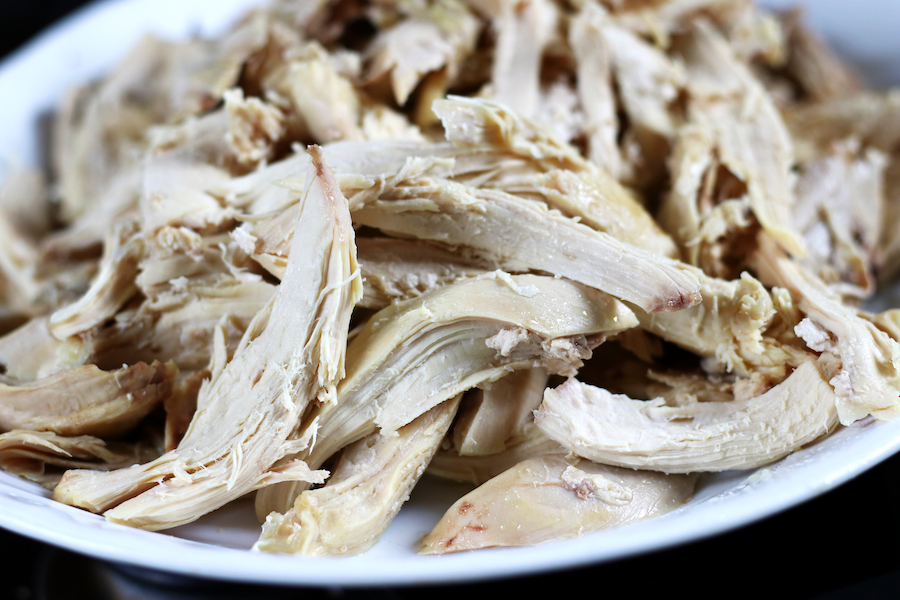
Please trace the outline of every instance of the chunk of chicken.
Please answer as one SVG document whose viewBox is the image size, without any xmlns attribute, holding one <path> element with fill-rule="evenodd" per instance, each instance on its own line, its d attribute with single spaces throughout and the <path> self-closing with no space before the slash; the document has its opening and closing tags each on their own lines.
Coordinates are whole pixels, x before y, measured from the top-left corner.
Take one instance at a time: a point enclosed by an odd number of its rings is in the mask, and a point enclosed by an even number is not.
<svg viewBox="0 0 900 600">
<path fill-rule="evenodd" d="M 461 456 L 494 454 L 505 450 L 507 441 L 512 435 L 541 403 L 549 375 L 545 369 L 536 368 L 514 372 L 494 382 L 483 384 L 482 388 L 473 390 L 471 397 L 465 399 L 453 432 L 454 445 Z"/>
<path fill-rule="evenodd" d="M 419 553 L 436 554 L 491 547 L 524 546 L 575 537 L 584 533 L 617 527 L 666 513 L 687 502 L 692 497 L 696 476 L 642 472 L 595 464 L 587 460 L 551 455 L 526 460 L 462 497 L 450 508 L 430 533 L 422 540 Z"/>
<path fill-rule="evenodd" d="M 346 556 L 360 554 L 374 545 L 404 504 L 447 432 L 459 405 L 459 396 L 437 406 L 398 430 L 395 435 L 371 434 L 345 448 L 333 473 L 324 487 L 301 493 L 287 514 L 270 513 L 266 518 L 261 535 L 254 548 L 262 551 L 297 553 L 312 556 Z"/>
<path fill-rule="evenodd" d="M 309 439 L 291 437 L 310 401 L 333 401 L 335 386 L 343 375 L 347 332 L 351 310 L 362 293 L 355 253 L 354 236 L 345 200 L 317 150 L 313 150 L 297 225 L 303 236 L 296 235 L 286 276 L 268 305 L 253 320 L 232 360 L 215 373 L 198 400 L 198 409 L 185 436 L 177 449 L 148 464 L 107 474 L 79 471 L 68 472 L 55 491 L 55 499 L 104 514 L 109 520 L 147 529 L 162 529 L 189 522 L 256 488 L 280 480 L 296 479 L 321 483 L 324 474 L 312 471 L 301 461 L 278 461 L 308 445 Z"/>
<path fill-rule="evenodd" d="M 664 400 L 639 401 L 573 380 L 545 392 L 544 400 L 535 417 L 536 424 L 545 434 L 579 456 L 605 464 L 675 473 L 685 473 L 755 468 L 776 461 L 833 430 L 838 422 L 835 392 L 813 360 L 802 364 L 784 381 L 762 395 L 742 401 L 722 402 L 702 402 L 680 406 L 666 406 Z"/>
</svg>

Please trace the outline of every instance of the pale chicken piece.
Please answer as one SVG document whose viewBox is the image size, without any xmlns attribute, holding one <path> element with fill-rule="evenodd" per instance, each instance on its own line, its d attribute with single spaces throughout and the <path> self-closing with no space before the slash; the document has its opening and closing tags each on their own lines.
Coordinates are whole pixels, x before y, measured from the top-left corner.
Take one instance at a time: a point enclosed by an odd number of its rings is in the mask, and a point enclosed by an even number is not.
<svg viewBox="0 0 900 600">
<path fill-rule="evenodd" d="M 457 148 L 478 151 L 495 150 L 536 162 L 544 166 L 543 170 L 558 169 L 578 170 L 591 169 L 590 163 L 572 146 L 557 137 L 545 126 L 527 118 L 523 118 L 502 103 L 484 99 L 453 96 L 433 102 L 433 110 L 442 122 L 447 140 Z"/>
<path fill-rule="evenodd" d="M 143 175 L 141 195 L 139 203 L 142 229 L 148 234 L 155 234 L 160 228 L 184 226 L 200 232 L 220 230 L 234 218 L 235 211 L 205 191 L 229 180 L 228 172 L 212 165 L 182 161 L 176 158 L 155 157 L 148 159 Z"/>
<path fill-rule="evenodd" d="M 701 402 L 680 406 L 667 406 L 662 398 L 648 401 L 634 400 L 572 379 L 556 389 L 547 389 L 541 408 L 536 412 L 535 423 L 548 436 L 579 456 L 604 464 L 674 473 L 691 473 L 755 468 L 778 460 L 832 431 L 839 424 L 835 391 L 813 360 L 800 365 L 782 382 L 755 398 L 727 402 Z"/>
<path fill-rule="evenodd" d="M 92 435 L 100 437 L 115 437 L 127 433 L 170 393 L 177 370 L 173 364 L 154 363 L 150 365 L 140 363 L 110 372 L 103 371 L 92 365 L 81 366 L 56 373 L 35 381 L 18 385 L 0 384 L 0 430 L 24 429 L 53 432 L 61 435 Z"/>
<path fill-rule="evenodd" d="M 577 66 L 577 86 L 579 98 L 586 117 L 584 129 L 588 140 L 588 156 L 591 161 L 607 171 L 615 178 L 622 178 L 623 161 L 617 142 L 619 131 L 616 102 L 612 81 L 612 53 L 609 42 L 604 34 L 604 28 L 609 22 L 609 16 L 601 6 L 593 1 L 585 4 L 570 23 L 569 40 Z"/>
<path fill-rule="evenodd" d="M 612 58 L 612 62 L 623 108 L 632 124 L 667 138 L 674 136 L 678 123 L 671 106 L 686 86 L 686 75 L 683 67 L 657 48 L 630 31 L 616 24 L 610 19 L 605 19 L 602 30 Z"/>
<path fill-rule="evenodd" d="M 779 259 L 778 265 L 792 291 L 800 298 L 799 305 L 807 318 L 797 326 L 797 333 L 813 351 L 834 355 L 840 363 L 840 370 L 830 379 L 836 398 L 837 410 L 842 425 L 849 425 L 870 415 L 881 420 L 888 420 L 900 414 L 900 344 L 869 321 L 860 316 L 855 308 L 843 304 L 820 281 L 797 265 L 785 259 Z"/>
<path fill-rule="evenodd" d="M 832 154 L 803 165 L 797 183 L 797 202 L 794 212 L 794 222 L 797 229 L 803 233 L 811 254 L 800 263 L 840 293 L 865 298 L 873 293 L 875 284 L 870 265 L 881 236 L 885 203 L 883 184 L 887 158 L 879 151 L 871 148 L 863 152 L 853 140 L 834 145 Z"/>
<path fill-rule="evenodd" d="M 358 305 L 364 308 L 380 310 L 394 302 L 416 297 L 440 286 L 447 285 L 465 277 L 473 277 L 487 272 L 484 266 L 438 246 L 421 242 L 384 238 L 358 238 L 357 243 L 360 266 L 364 284 L 364 294 Z"/>
<path fill-rule="evenodd" d="M 0 434 L 0 466 L 5 471 L 39 484 L 52 490 L 61 478 L 64 469 L 89 468 L 101 470 L 113 470 L 153 460 L 160 454 L 154 447 L 146 443 L 107 442 L 97 437 L 84 435 L 74 436 L 63 436 L 47 431 L 33 431 L 18 429 Z"/>
<path fill-rule="evenodd" d="M 676 311 L 696 305 L 701 299 L 697 275 L 683 264 L 622 242 L 606 233 L 596 231 L 548 208 L 544 203 L 526 200 L 498 191 L 477 189 L 451 181 L 427 177 L 401 180 L 402 184 L 386 189 L 375 199 L 354 210 L 354 219 L 357 223 L 377 228 L 389 233 L 466 247 L 478 258 L 508 271 L 540 270 L 580 282 L 632 303 L 649 312 Z"/>
<path fill-rule="evenodd" d="M 137 291 L 134 281 L 138 273 L 138 266 L 144 254 L 144 238 L 136 221 L 126 221 L 115 227 L 107 237 L 99 271 L 87 292 L 76 302 L 54 312 L 49 318 L 48 325 L 52 334 L 62 340 L 81 333 L 103 323 L 116 314 L 121 308 Z"/>
<path fill-rule="evenodd" d="M 507 441 L 520 426 L 530 417 L 532 412 L 540 405 L 549 375 L 545 369 L 535 368 L 513 372 L 494 382 L 486 383 L 471 392 L 471 397 L 465 399 L 454 427 L 453 434 L 454 446 L 461 456 L 495 454 L 505 450 Z"/>
<path fill-rule="evenodd" d="M 287 479 L 321 483 L 324 473 L 312 471 L 303 461 L 280 460 L 308 446 L 310 438 L 292 437 L 306 408 L 312 401 L 334 402 L 335 387 L 344 375 L 344 357 L 350 314 L 362 291 L 355 253 L 354 234 L 345 200 L 319 152 L 313 148 L 296 229 L 304 234 L 296 236 L 284 282 L 251 323 L 231 361 L 215 371 L 198 398 L 198 408 L 188 430 L 177 449 L 148 464 L 105 474 L 88 471 L 69 471 L 55 490 L 56 500 L 105 514 L 108 520 L 155 531 L 187 523 L 259 487 Z"/>
<path fill-rule="evenodd" d="M 679 48 L 688 73 L 689 105 L 690 120 L 705 125 L 713 135 L 721 163 L 746 185 L 751 208 L 764 230 L 792 255 L 802 258 L 806 251 L 802 238 L 790 224 L 790 212 L 794 203 L 791 174 L 794 158 L 792 141 L 779 113 L 763 87 L 743 64 L 738 61 L 725 41 L 707 21 L 699 20 L 694 22 L 684 43 Z"/>
<path fill-rule="evenodd" d="M 534 117 L 535 121 L 542 122 L 548 126 L 555 136 L 564 141 L 571 142 L 581 135 L 584 129 L 585 114 L 581 108 L 576 89 L 563 77 L 557 81 L 542 87 L 537 110 Z M 432 102 L 437 99 L 433 97 Z"/>
<path fill-rule="evenodd" d="M 411 3 L 412 11 L 407 17 L 392 27 L 379 33 L 368 47 L 365 53 L 368 64 L 364 80 L 371 82 L 385 76 L 389 76 L 394 99 L 400 107 L 405 104 L 413 91 L 427 74 L 445 69 L 450 80 L 455 78 L 462 62 L 474 49 L 480 29 L 480 22 L 465 5 L 455 0 L 438 0 L 432 4 L 420 6 Z"/>
<path fill-rule="evenodd" d="M 882 215 L 882 226 L 879 242 L 873 254 L 872 259 L 879 281 L 890 281 L 900 268 L 900 161 L 892 155 L 885 169 L 883 182 L 884 200 L 884 211 Z"/>
<path fill-rule="evenodd" d="M 704 279 L 701 288 L 702 301 L 699 305 L 679 312 L 636 313 L 643 329 L 703 357 L 706 370 L 712 372 L 728 372 L 747 377 L 756 372 L 767 375 L 772 381 L 781 381 L 790 369 L 810 359 L 810 353 L 791 331 L 800 319 L 787 291 L 776 288 L 771 293 L 757 280 L 745 273 L 739 280 L 729 281 L 711 278 Z"/>
<path fill-rule="evenodd" d="M 295 553 L 310 556 L 350 556 L 364 553 L 375 544 L 408 499 L 411 491 L 422 475 L 449 428 L 459 404 L 459 395 L 435 407 L 398 430 L 395 435 L 371 434 L 345 448 L 337 465 L 324 487 L 301 493 L 286 514 L 271 513 L 267 516 L 259 539 L 253 549 L 269 552 Z"/>
<path fill-rule="evenodd" d="M 527 459 L 548 454 L 566 455 L 567 450 L 541 432 L 530 418 L 521 425 L 506 441 L 504 450 L 493 454 L 462 456 L 451 447 L 442 448 L 437 452 L 428 466 L 427 473 L 440 478 L 475 485 L 480 485 Z"/>
<path fill-rule="evenodd" d="M 794 141 L 798 161 L 804 163 L 829 153 L 833 142 L 854 137 L 864 148 L 873 147 L 884 152 L 893 152 L 900 141 L 900 90 L 880 91 L 866 91 L 846 97 L 841 97 L 817 103 L 790 106 L 784 112 L 784 120 Z"/>
<path fill-rule="evenodd" d="M 328 58 L 327 51 L 316 44 L 310 44 L 307 48 L 307 55 L 290 63 L 287 70 L 288 99 L 292 108 L 304 123 L 315 142 L 323 144 L 344 139 L 362 139 L 360 124 L 362 113 L 360 93 L 351 81 L 337 70 Z"/>
<path fill-rule="evenodd" d="M 364 106 L 360 125 L 363 138 L 367 140 L 377 141 L 382 140 L 406 140 L 414 142 L 425 142 L 425 137 L 419 127 L 410 122 L 405 115 L 386 106 L 380 105 Z"/>
<path fill-rule="evenodd" d="M 487 181 L 482 187 L 497 189 L 526 198 L 535 197 L 543 200 L 551 207 L 559 210 L 567 216 L 577 218 L 583 223 L 625 242 L 663 256 L 678 258 L 678 248 L 671 238 L 665 234 L 647 210 L 623 187 L 606 172 L 600 169 L 576 172 L 562 169 L 539 173 L 530 173 L 520 176 L 506 174 L 497 182 Z"/>
<path fill-rule="evenodd" d="M 228 132 L 226 136 L 226 142 L 232 149 L 239 163 L 254 166 L 268 161 L 273 156 L 273 145 L 281 138 L 285 131 L 284 116 L 278 108 L 257 98 L 245 98 L 243 91 L 239 88 L 226 91 L 223 95 L 224 106 L 228 121 Z"/>
<path fill-rule="evenodd" d="M 507 0 L 500 3 L 500 11 L 492 16 L 493 27 L 497 33 L 491 74 L 492 92 L 494 98 L 526 117 L 534 117 L 538 108 L 542 59 L 545 48 L 556 34 L 559 10 L 551 0 Z"/>
<path fill-rule="evenodd" d="M 11 222 L 16 231 L 34 240 L 46 235 L 51 230 L 50 190 L 44 174 L 36 169 L 24 166 L 10 165 L 6 169 L 0 189 L 0 208 Z"/>
<path fill-rule="evenodd" d="M 449 509 L 434 528 L 421 542 L 419 552 L 423 554 L 436 554 L 492 547 L 526 546 L 571 538 L 587 533 L 621 526 L 664 514 L 687 502 L 693 496 L 696 475 L 670 475 L 605 466 L 581 459 L 550 455 L 526 460 L 462 497 Z"/>
<path fill-rule="evenodd" d="M 35 309 L 35 304 L 42 292 L 42 286 L 38 280 L 37 271 L 40 254 L 36 243 L 18 231 L 13 221 L 4 209 L 0 208 L 0 302 L 19 314 L 30 315 Z"/>
<path fill-rule="evenodd" d="M 109 324 L 91 331 L 85 336 L 91 361 L 105 368 L 116 364 L 153 360 L 174 361 L 182 370 L 193 371 L 207 368 L 212 354 L 216 327 L 224 327 L 228 357 L 232 356 L 237 349 L 240 340 L 254 318 L 270 301 L 277 287 L 265 282 L 224 281 L 218 284 L 201 281 L 186 281 L 183 286 L 148 299 L 135 309 L 121 313 Z"/>
<path fill-rule="evenodd" d="M 781 17 L 782 25 L 786 31 L 788 42 L 788 51 L 786 73 L 799 84 L 803 94 L 803 99 L 816 103 L 853 95 L 863 90 L 865 86 L 862 80 L 849 64 L 843 60 L 813 31 L 806 26 L 802 9 L 797 8 L 786 13 Z"/>
<path fill-rule="evenodd" d="M 677 371 L 657 372 L 649 370 L 646 376 L 655 382 L 645 387 L 648 397 L 662 398 L 668 406 L 686 406 L 701 402 L 729 402 L 735 399 L 739 399 L 735 384 L 724 377 L 713 374 Z M 756 396 L 768 390 L 763 389 L 752 396 Z"/>
<path fill-rule="evenodd" d="M 19 382 L 29 382 L 41 379 L 62 371 L 84 365 L 89 362 L 92 351 L 91 344 L 78 336 L 60 340 L 50 332 L 47 317 L 36 317 L 0 338 L 0 370 L 7 378 Z M 118 361 L 119 367 L 124 361 Z"/>
<path fill-rule="evenodd" d="M 300 457 L 315 469 L 341 448 L 377 430 L 388 435 L 448 399 L 483 382 L 494 380 L 512 371 L 524 368 L 543 367 L 555 374 L 572 375 L 604 337 L 636 325 L 636 319 L 622 303 L 606 294 L 567 280 L 531 275 L 512 276 L 499 271 L 476 278 L 459 281 L 406 302 L 396 303 L 371 317 L 361 332 L 352 339 L 347 351 L 347 376 L 338 386 L 336 403 L 318 405 L 303 419 L 309 429 L 316 431 L 317 443 Z M 286 512 L 301 489 L 298 485 L 286 484 L 262 489 L 257 495 L 257 515 L 263 519 L 270 511 Z"/>
</svg>

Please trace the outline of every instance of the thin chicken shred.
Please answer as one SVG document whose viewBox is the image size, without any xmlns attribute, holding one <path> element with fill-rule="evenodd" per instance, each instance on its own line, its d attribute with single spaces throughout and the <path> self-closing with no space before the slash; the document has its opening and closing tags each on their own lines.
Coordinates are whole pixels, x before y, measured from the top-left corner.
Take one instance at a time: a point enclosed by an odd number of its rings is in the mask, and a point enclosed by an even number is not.
<svg viewBox="0 0 900 600">
<path fill-rule="evenodd" d="M 761 468 L 842 428 L 900 414 L 900 316 L 861 305 L 900 267 L 900 91 L 873 89 L 804 25 L 802 13 L 770 14 L 747 0 L 319 0 L 307 2 L 272 0 L 216 39 L 173 42 L 144 37 L 109 75 L 68 92 L 54 118 L 48 177 L 28 169 L 12 170 L 0 186 L 0 468 L 54 489 L 54 498 L 132 527 L 160 530 L 191 522 L 252 491 L 262 526 L 254 550 L 315 556 L 355 555 L 373 548 L 425 474 L 477 486 L 454 504 L 417 549 L 428 554 L 549 542 L 646 519 L 690 502 L 700 472 Z"/>
</svg>

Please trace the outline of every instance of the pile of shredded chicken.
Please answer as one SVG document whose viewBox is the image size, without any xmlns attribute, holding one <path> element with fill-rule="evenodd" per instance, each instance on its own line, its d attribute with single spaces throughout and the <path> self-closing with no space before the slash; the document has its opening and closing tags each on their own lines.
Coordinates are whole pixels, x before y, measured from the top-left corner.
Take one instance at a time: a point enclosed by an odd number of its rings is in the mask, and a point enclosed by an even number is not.
<svg viewBox="0 0 900 600">
<path fill-rule="evenodd" d="M 801 13 L 768 14 L 748 0 L 276 0 L 249 14 L 220 39 L 175 43 L 146 36 L 108 76 L 70 91 L 54 117 L 50 175 L 22 169 L 9 173 L 0 195 L 0 467 L 52 489 L 54 498 L 129 526 L 160 530 L 182 525 L 253 492 L 262 528 L 255 550 L 322 556 L 360 554 L 374 545 L 422 477 L 440 477 L 472 484 L 420 544 L 426 554 L 559 540 L 660 515 L 690 501 L 699 473 L 770 465 L 841 427 L 900 413 L 900 311 L 866 312 L 862 303 L 900 269 L 900 95 L 873 91 L 805 26 Z"/>
</svg>

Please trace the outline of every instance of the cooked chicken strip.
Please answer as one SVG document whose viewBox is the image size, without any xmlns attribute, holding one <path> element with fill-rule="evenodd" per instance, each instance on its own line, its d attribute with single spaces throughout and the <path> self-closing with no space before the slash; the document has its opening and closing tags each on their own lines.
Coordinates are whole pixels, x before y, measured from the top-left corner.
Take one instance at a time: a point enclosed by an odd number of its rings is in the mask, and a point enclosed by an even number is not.
<svg viewBox="0 0 900 600">
<path fill-rule="evenodd" d="M 282 480 L 322 481 L 322 473 L 313 472 L 301 461 L 278 461 L 304 448 L 311 440 L 291 438 L 307 405 L 316 400 L 333 402 L 336 384 L 344 375 L 344 356 L 350 314 L 362 291 L 355 255 L 354 236 L 344 197 L 317 149 L 313 149 L 296 228 L 304 234 L 295 237 L 288 269 L 272 300 L 251 323 L 233 359 L 221 370 L 215 369 L 211 381 L 203 390 L 190 428 L 177 449 L 148 464 L 103 475 L 84 470 L 68 472 L 55 491 L 55 499 L 105 514 L 108 520 L 147 529 L 162 529 L 189 522 L 258 487 Z"/>
<path fill-rule="evenodd" d="M 115 227 L 108 237 L 99 272 L 85 295 L 76 302 L 58 310 L 51 315 L 48 324 L 51 332 L 60 340 L 84 332 L 114 316 L 119 310 L 134 294 L 137 290 L 134 280 L 138 272 L 138 265 L 144 253 L 144 239 L 137 222 L 127 221 Z"/>
<path fill-rule="evenodd" d="M 796 327 L 797 333 L 812 350 L 832 354 L 840 361 L 840 371 L 829 381 L 833 386 L 841 424 L 849 425 L 869 415 L 886 421 L 900 414 L 900 344 L 867 320 L 860 317 L 855 309 L 842 303 L 829 292 L 821 282 L 790 261 L 781 258 L 778 264 L 791 289 L 800 298 L 799 307 L 808 317 Z"/>
<path fill-rule="evenodd" d="M 462 497 L 449 509 L 431 532 L 422 540 L 419 553 L 435 554 L 491 547 L 524 546 L 570 538 L 589 532 L 612 528 L 664 514 L 687 502 L 693 494 L 696 475 L 666 475 L 599 465 L 586 460 L 551 455 L 526 460 Z"/>
<path fill-rule="evenodd" d="M 559 9 L 550 0 L 523 0 L 518 2 L 504 1 L 500 3 L 500 12 L 492 18 L 497 37 L 491 79 L 494 97 L 500 102 L 511 107 L 515 111 L 527 117 L 535 116 L 538 105 L 540 86 L 541 65 L 544 49 L 556 32 Z"/>
<path fill-rule="evenodd" d="M 33 431 L 17 429 L 0 435 L 0 466 L 6 471 L 23 478 L 40 484 L 52 490 L 62 475 L 62 469 L 89 468 L 101 470 L 114 470 L 149 461 L 159 456 L 159 452 L 148 444 L 141 442 L 134 444 L 119 442 L 108 442 L 96 437 L 84 435 L 68 437 L 45 431 Z"/>
<path fill-rule="evenodd" d="M 279 140 L 285 131 L 284 116 L 278 108 L 257 98 L 245 98 L 243 91 L 239 88 L 226 91 L 223 95 L 224 105 L 228 121 L 228 132 L 225 140 L 240 163 L 254 166 L 268 161 L 273 155 L 273 144 Z"/>
<path fill-rule="evenodd" d="M 389 73 L 394 98 L 399 106 L 404 106 L 410 95 L 426 74 L 444 69 L 450 79 L 455 78 L 461 63 L 474 49 L 480 28 L 480 22 L 465 5 L 455 0 L 439 0 L 422 7 L 408 3 L 412 11 L 409 17 L 378 35 L 367 48 L 366 55 L 371 60 L 364 79 L 372 81 Z"/>
<path fill-rule="evenodd" d="M 47 317 L 36 317 L 0 339 L 0 365 L 5 376 L 19 382 L 32 382 L 65 370 L 85 365 L 88 361 L 92 351 L 91 345 L 78 336 L 61 340 L 55 337 L 49 329 Z M 123 361 L 119 360 L 117 364 L 121 365 Z"/>
<path fill-rule="evenodd" d="M 754 468 L 774 462 L 833 430 L 838 422 L 835 391 L 812 360 L 801 365 L 783 382 L 761 395 L 747 400 L 727 402 L 703 402 L 682 406 L 666 406 L 663 400 L 638 401 L 572 380 L 555 389 L 546 390 L 542 407 L 536 413 L 535 422 L 544 433 L 579 456 L 605 464 L 675 473 L 703 472 Z"/>
<path fill-rule="evenodd" d="M 563 279 L 527 275 L 513 276 L 497 272 L 476 278 L 464 280 L 437 289 L 418 298 L 390 306 L 370 318 L 362 332 L 353 338 L 347 351 L 347 375 L 338 388 L 338 403 L 317 406 L 303 421 L 317 433 L 317 445 L 301 456 L 315 469 L 339 449 L 377 430 L 384 434 L 393 432 L 442 402 L 482 382 L 494 380 L 514 370 L 542 366 L 552 373 L 572 375 L 605 336 L 635 326 L 636 320 L 621 302 L 600 292 Z M 263 489 L 257 494 L 257 514 L 263 519 L 270 511 L 286 512 L 300 490 L 298 486 L 286 485 Z"/>
<path fill-rule="evenodd" d="M 165 365 L 155 362 L 151 365 L 140 363 L 111 372 L 103 371 L 91 364 L 59 372 L 33 382 L 15 386 L 0 383 L 0 429 L 6 431 L 14 429 L 26 429 L 38 431 L 51 431 L 63 436 L 92 435 L 99 437 L 116 437 L 128 432 L 171 392 L 177 369 L 172 363 Z"/>
<path fill-rule="evenodd" d="M 261 535 L 253 548 L 261 551 L 297 553 L 310 556 L 349 556 L 365 552 L 375 544 L 408 498 L 413 487 L 422 475 L 449 428 L 459 404 L 459 396 L 437 406 L 398 430 L 395 435 L 371 434 L 344 449 L 338 464 L 324 487 L 301 493 L 287 514 L 270 513 L 266 518 Z"/>
<path fill-rule="evenodd" d="M 505 450 L 507 441 L 512 435 L 541 403 L 549 375 L 544 369 L 534 368 L 514 372 L 494 382 L 483 384 L 482 388 L 473 390 L 471 398 L 466 398 L 454 427 L 453 436 L 454 445 L 461 456 L 495 454 Z"/>
<path fill-rule="evenodd" d="M 698 20 L 693 25 L 681 52 L 688 74 L 688 85 L 691 97 L 689 108 L 692 121 L 706 125 L 713 134 L 721 163 L 746 184 L 752 210 L 762 226 L 787 252 L 800 257 L 805 256 L 805 246 L 799 234 L 790 227 L 790 210 L 794 203 L 790 176 L 794 157 L 791 139 L 779 113 L 761 85 L 735 57 L 725 41 L 708 22 Z"/>
<path fill-rule="evenodd" d="M 408 180 L 354 211 L 354 221 L 392 233 L 467 247 L 479 258 L 509 271 L 539 270 L 569 278 L 591 286 L 633 303 L 647 311 L 676 311 L 696 305 L 701 299 L 695 274 L 679 263 L 620 242 L 611 236 L 594 230 L 547 208 L 543 203 L 523 200 L 502 192 L 476 189 L 447 180 L 420 177 Z"/>
<path fill-rule="evenodd" d="M 527 459 L 548 454 L 566 454 L 567 450 L 541 432 L 530 418 L 520 426 L 506 441 L 504 450 L 495 454 L 461 456 L 452 448 L 442 448 L 435 455 L 427 469 L 428 474 L 441 478 L 476 485 L 480 485 Z"/>
</svg>

